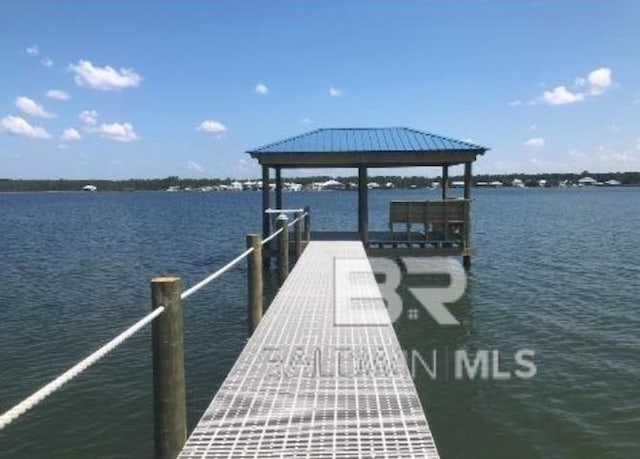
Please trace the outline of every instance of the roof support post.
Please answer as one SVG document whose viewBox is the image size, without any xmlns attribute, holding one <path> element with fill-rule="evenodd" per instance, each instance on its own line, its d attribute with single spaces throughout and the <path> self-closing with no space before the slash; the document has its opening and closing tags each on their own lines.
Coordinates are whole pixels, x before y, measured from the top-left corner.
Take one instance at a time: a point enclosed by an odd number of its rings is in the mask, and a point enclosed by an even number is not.
<svg viewBox="0 0 640 459">
<path fill-rule="evenodd" d="M 367 168 L 362 165 L 358 167 L 358 229 L 361 240 L 366 247 L 368 240 L 368 198 L 367 175 Z"/>
<path fill-rule="evenodd" d="M 448 185 L 448 165 L 443 165 L 442 168 L 442 179 L 441 183 L 442 199 L 443 201 L 447 199 Z"/>
<path fill-rule="evenodd" d="M 281 166 L 275 166 L 275 191 L 276 195 L 275 199 L 276 201 L 275 205 L 277 209 L 283 209 L 282 202 L 282 183 L 281 170 Z"/>
<path fill-rule="evenodd" d="M 471 256 L 470 233 L 471 231 L 470 222 L 471 188 L 472 182 L 472 162 L 470 161 L 465 163 L 464 168 L 464 199 L 466 200 L 465 207 L 465 220 L 463 238 L 464 247 L 463 250 L 463 267 L 468 270 L 471 265 Z"/>
<path fill-rule="evenodd" d="M 266 239 L 270 234 L 270 216 L 265 212 L 270 206 L 269 171 L 269 167 L 263 164 L 262 169 L 262 227 L 263 239 Z"/>
<path fill-rule="evenodd" d="M 471 200 L 471 191 L 472 169 L 472 162 L 466 162 L 464 166 L 464 199 Z"/>
</svg>

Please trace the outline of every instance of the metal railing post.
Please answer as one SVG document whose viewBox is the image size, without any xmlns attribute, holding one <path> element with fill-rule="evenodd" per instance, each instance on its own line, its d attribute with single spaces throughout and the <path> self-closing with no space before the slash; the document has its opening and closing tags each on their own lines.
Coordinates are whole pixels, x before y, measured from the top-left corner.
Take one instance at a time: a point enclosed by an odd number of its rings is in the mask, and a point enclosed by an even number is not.
<svg viewBox="0 0 640 459">
<path fill-rule="evenodd" d="M 277 224 L 277 228 L 282 230 L 278 236 L 278 272 L 279 286 L 283 285 L 289 273 L 289 248 L 288 225 L 288 217 L 284 214 L 280 214 L 277 218 L 276 222 Z"/>
<path fill-rule="evenodd" d="M 248 275 L 248 297 L 249 309 L 248 313 L 249 321 L 249 333 L 253 334 L 263 316 L 263 294 L 264 290 L 262 262 L 262 237 L 257 234 L 248 234 L 246 237 L 247 248 L 253 248 L 253 252 L 247 257 Z"/>
<path fill-rule="evenodd" d="M 294 229 L 295 230 L 294 239 L 295 242 L 294 247 L 296 260 L 298 260 L 301 254 L 302 250 L 302 212 L 295 212 L 294 215 L 295 220 Z"/>
<path fill-rule="evenodd" d="M 152 311 L 161 306 L 165 308 L 163 313 L 152 322 L 153 375 L 154 397 L 154 422 L 155 458 L 166 459 L 173 459 L 177 457 L 185 443 L 187 438 L 184 357 L 183 314 L 180 296 L 181 292 L 180 277 L 158 277 L 151 280 L 151 293 Z"/>
</svg>

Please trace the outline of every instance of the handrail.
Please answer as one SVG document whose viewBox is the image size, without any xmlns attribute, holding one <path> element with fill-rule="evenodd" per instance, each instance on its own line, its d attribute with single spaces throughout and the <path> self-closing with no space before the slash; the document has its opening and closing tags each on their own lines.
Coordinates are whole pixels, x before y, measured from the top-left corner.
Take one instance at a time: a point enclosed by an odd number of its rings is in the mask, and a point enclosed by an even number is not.
<svg viewBox="0 0 640 459">
<path fill-rule="evenodd" d="M 230 269 L 236 264 L 242 260 L 247 256 L 255 249 L 249 248 L 226 265 L 196 284 L 190 288 L 182 292 L 180 296 L 181 299 L 185 299 L 187 298 L 223 274 Z"/>
<path fill-rule="evenodd" d="M 35 392 L 4 413 L 0 417 L 0 431 L 55 392 L 68 382 L 72 380 L 124 342 L 163 313 L 165 308 L 160 306 L 148 314 L 104 345 Z M 187 298 L 226 272 L 254 251 L 253 247 L 249 248 L 218 270 L 181 293 L 180 298 L 182 300 Z M 284 228 L 281 228 L 262 241 L 262 245 L 275 238 Z"/>
<path fill-rule="evenodd" d="M 261 245 L 263 245 L 271 241 L 283 231 L 283 228 L 280 228 L 269 236 L 261 241 Z"/>
<path fill-rule="evenodd" d="M 305 210 L 301 208 L 299 209 L 283 209 L 271 208 L 267 208 L 264 212 L 267 214 L 280 214 L 282 213 L 287 214 L 299 212 L 303 212 Z"/>
<path fill-rule="evenodd" d="M 290 227 L 294 226 L 297 222 L 301 220 L 306 216 L 308 212 L 305 212 L 303 213 L 289 223 L 288 222 L 288 227 Z"/>
<path fill-rule="evenodd" d="M 88 368 L 105 356 L 142 328 L 164 312 L 163 306 L 157 308 L 120 334 L 81 361 L 28 397 L 1 415 L 0 416 L 0 431 L 5 427 L 59 389 L 66 383 L 82 373 Z"/>
</svg>

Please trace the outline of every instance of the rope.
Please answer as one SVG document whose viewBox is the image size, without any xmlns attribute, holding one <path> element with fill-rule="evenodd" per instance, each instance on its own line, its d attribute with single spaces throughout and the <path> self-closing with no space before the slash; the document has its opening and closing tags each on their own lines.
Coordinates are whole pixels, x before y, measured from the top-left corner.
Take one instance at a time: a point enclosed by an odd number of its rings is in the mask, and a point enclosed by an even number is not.
<svg viewBox="0 0 640 459">
<path fill-rule="evenodd" d="M 164 307 L 160 306 L 81 361 L 0 416 L 0 431 L 22 415 L 37 405 L 59 389 L 65 384 L 81 374 L 88 368 L 119 346 L 141 329 L 163 313 Z M 223 267 L 188 289 L 181 293 L 180 298 L 184 300 L 223 274 L 255 250 L 251 247 L 235 258 Z M 262 241 L 262 245 L 273 239 L 282 232 L 284 228 L 281 228 Z M 290 226 L 305 216 L 306 212 L 287 225 Z"/>
<path fill-rule="evenodd" d="M 263 245 L 274 239 L 275 237 L 283 231 L 283 228 L 281 228 L 279 229 L 266 238 L 262 240 L 261 244 Z"/>
<path fill-rule="evenodd" d="M 251 247 L 238 256 L 223 267 L 196 284 L 190 288 L 182 292 L 180 298 L 184 300 L 217 278 L 230 269 L 236 264 L 247 256 L 254 251 L 253 247 Z"/>
<path fill-rule="evenodd" d="M 307 214 L 307 212 L 304 213 L 300 215 L 300 216 L 289 223 L 288 222 L 288 227 L 292 227 L 297 222 L 304 218 Z"/>
<path fill-rule="evenodd" d="M 157 317 L 164 311 L 164 307 L 160 306 L 103 346 L 49 383 L 0 416 L 0 431 L 22 415 L 59 389 L 65 384 L 83 372 L 110 352 L 116 348 L 138 331 Z"/>
</svg>

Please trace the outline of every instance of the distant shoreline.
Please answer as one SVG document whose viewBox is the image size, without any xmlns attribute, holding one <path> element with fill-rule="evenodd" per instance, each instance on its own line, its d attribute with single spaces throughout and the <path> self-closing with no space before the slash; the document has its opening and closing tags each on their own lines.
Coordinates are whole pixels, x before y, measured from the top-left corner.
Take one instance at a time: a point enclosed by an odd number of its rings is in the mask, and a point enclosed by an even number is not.
<svg viewBox="0 0 640 459">
<path fill-rule="evenodd" d="M 167 178 L 115 180 L 91 179 L 62 179 L 52 180 L 42 179 L 38 180 L 28 179 L 0 179 L 0 192 L 32 192 L 36 191 L 51 192 L 82 191 L 83 187 L 96 187 L 97 191 L 244 191 L 261 189 L 260 179 L 233 179 L 181 178 L 173 176 Z M 501 187 L 534 188 L 593 186 L 640 186 L 640 172 L 585 173 L 578 174 L 547 173 L 535 174 L 482 174 L 474 176 L 472 181 L 474 187 Z M 438 188 L 440 177 L 431 178 L 420 176 L 369 176 L 368 183 L 370 188 L 388 188 L 411 189 Z M 325 176 L 311 176 L 309 177 L 283 177 L 283 182 L 294 191 L 317 189 L 324 182 L 332 181 L 333 177 Z M 334 184 L 338 183 L 346 189 L 353 189 L 357 182 L 357 176 L 343 176 L 335 178 Z M 463 176 L 450 176 L 448 182 L 451 188 L 460 187 Z"/>
</svg>

